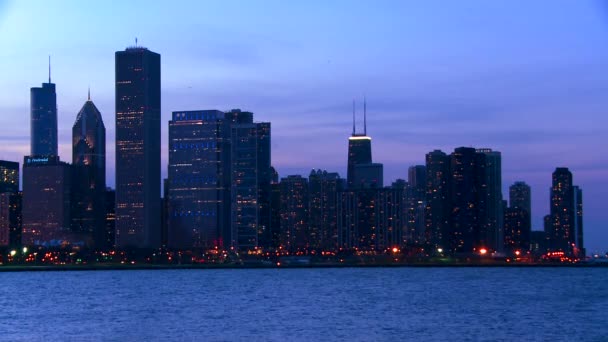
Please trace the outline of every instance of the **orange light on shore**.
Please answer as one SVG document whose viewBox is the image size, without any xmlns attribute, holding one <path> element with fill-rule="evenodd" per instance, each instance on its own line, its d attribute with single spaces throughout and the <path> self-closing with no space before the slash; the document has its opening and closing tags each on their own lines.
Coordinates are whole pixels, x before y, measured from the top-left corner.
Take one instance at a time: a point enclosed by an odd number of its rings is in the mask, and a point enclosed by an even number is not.
<svg viewBox="0 0 608 342">
<path fill-rule="evenodd" d="M 487 252 L 487 249 L 483 248 L 482 247 L 479 251 L 481 255 L 483 255 L 487 254 L 488 250 Z"/>
<path fill-rule="evenodd" d="M 515 253 L 518 257 L 521 253 L 520 251 L 515 251 Z"/>
<path fill-rule="evenodd" d="M 393 247 L 392 250 L 393 253 L 396 253 L 400 250 L 396 247 Z"/>
</svg>

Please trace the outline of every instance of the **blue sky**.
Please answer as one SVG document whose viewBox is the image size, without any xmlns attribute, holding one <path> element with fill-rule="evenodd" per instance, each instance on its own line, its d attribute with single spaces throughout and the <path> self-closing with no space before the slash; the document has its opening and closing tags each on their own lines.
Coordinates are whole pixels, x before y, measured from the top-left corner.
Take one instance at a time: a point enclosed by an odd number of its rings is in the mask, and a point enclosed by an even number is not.
<svg viewBox="0 0 608 342">
<path fill-rule="evenodd" d="M 436 148 L 450 153 L 457 146 L 490 147 L 503 153 L 503 188 L 520 179 L 532 185 L 534 229 L 542 229 L 542 216 L 548 213 L 551 172 L 558 166 L 569 167 L 584 192 L 586 244 L 592 250 L 608 250 L 608 232 L 603 198 L 608 198 L 607 110 L 608 104 L 608 7 L 603 1 L 547 1 L 501 0 L 437 1 L 0 1 L 0 159 L 21 161 L 29 151 L 29 88 L 47 80 L 47 55 L 52 55 L 53 82 L 57 84 L 59 115 L 60 156 L 65 160 L 70 160 L 70 128 L 91 87 L 92 99 L 103 114 L 108 134 L 108 183 L 114 185 L 114 52 L 134 43 L 134 39 L 162 56 L 163 174 L 166 174 L 166 128 L 172 110 L 243 108 L 254 112 L 257 120 L 272 122 L 273 162 L 281 176 L 295 173 L 308 174 L 311 168 L 324 168 L 345 175 L 347 139 L 351 129 L 351 102 L 356 97 L 360 114 L 364 94 L 368 101 L 368 132 L 373 138 L 373 161 L 385 163 L 385 181 L 406 177 L 407 166 L 424 163 L 424 154 Z"/>
</svg>

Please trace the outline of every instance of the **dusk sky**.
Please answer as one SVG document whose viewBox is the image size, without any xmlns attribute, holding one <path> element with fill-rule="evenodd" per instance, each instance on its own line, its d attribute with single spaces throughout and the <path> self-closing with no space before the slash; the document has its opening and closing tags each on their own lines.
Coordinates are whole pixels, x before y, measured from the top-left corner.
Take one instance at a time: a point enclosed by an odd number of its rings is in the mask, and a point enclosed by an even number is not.
<svg viewBox="0 0 608 342">
<path fill-rule="evenodd" d="M 313 167 L 346 174 L 347 139 L 352 130 L 352 99 L 357 99 L 361 127 L 363 95 L 367 96 L 368 134 L 372 137 L 373 161 L 385 164 L 385 186 L 397 178 L 407 178 L 407 167 L 424 163 L 425 153 L 438 148 L 450 154 L 456 146 L 488 147 L 502 152 L 504 197 L 508 200 L 508 186 L 519 179 L 532 185 L 533 229 L 542 230 L 542 217 L 549 213 L 549 188 L 554 167 L 568 167 L 583 190 L 585 217 L 585 243 L 589 251 L 608 251 L 606 204 L 608 185 L 608 3 L 601 1 L 517 1 L 427 1 L 0 1 L 0 159 L 19 161 L 29 152 L 29 89 L 47 81 L 47 57 L 52 56 L 52 80 L 57 86 L 61 160 L 71 161 L 71 127 L 91 88 L 91 97 L 103 115 L 107 131 L 107 183 L 114 187 L 114 52 L 133 45 L 136 36 L 140 44 L 162 55 L 162 174 L 167 175 L 167 125 L 171 111 L 238 108 L 254 112 L 256 120 L 272 122 L 272 162 L 281 177 L 291 174 L 308 174 Z"/>
</svg>

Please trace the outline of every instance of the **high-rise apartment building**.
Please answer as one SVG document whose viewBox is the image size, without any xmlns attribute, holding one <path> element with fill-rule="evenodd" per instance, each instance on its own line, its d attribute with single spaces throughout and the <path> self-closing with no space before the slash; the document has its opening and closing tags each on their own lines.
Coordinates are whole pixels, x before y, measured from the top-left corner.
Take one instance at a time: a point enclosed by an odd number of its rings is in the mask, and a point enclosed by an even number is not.
<svg viewBox="0 0 608 342">
<path fill-rule="evenodd" d="M 344 180 L 339 177 L 338 173 L 328 172 L 324 170 L 312 170 L 309 176 L 309 226 L 311 247 L 316 249 L 331 250 L 336 250 L 338 245 L 337 238 L 338 233 L 337 228 L 337 205 L 338 193 L 344 190 Z"/>
<path fill-rule="evenodd" d="M 280 184 L 280 204 L 281 246 L 291 251 L 308 248 L 310 247 L 310 243 L 308 205 L 309 205 L 308 180 L 300 175 L 291 175 L 281 179 Z"/>
</svg>

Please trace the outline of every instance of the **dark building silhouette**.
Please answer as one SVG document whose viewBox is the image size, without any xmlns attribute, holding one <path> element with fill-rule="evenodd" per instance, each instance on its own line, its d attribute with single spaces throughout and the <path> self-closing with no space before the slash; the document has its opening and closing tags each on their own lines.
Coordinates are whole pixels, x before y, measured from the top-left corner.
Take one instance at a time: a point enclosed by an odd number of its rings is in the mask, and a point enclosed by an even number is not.
<svg viewBox="0 0 608 342">
<path fill-rule="evenodd" d="M 106 208 L 105 213 L 105 236 L 104 245 L 109 249 L 115 248 L 115 237 L 116 229 L 115 222 L 116 218 L 115 209 L 115 191 L 110 188 L 106 188 L 105 195 L 105 204 Z"/>
<path fill-rule="evenodd" d="M 20 245 L 21 233 L 21 195 L 18 190 L 19 186 L 19 163 L 15 162 L 5 161 L 0 161 L 0 246 L 9 246 L 14 247 Z"/>
<path fill-rule="evenodd" d="M 528 219 L 527 226 L 531 231 L 532 224 L 531 219 L 532 215 L 531 206 L 531 189 L 529 185 L 524 182 L 520 181 L 516 182 L 509 187 L 509 208 L 515 208 L 522 209 L 528 213 Z"/>
<path fill-rule="evenodd" d="M 575 239 L 574 243 L 576 247 L 575 253 L 578 257 L 583 258 L 586 256 L 586 251 L 584 246 L 583 231 L 583 204 L 582 189 L 578 186 L 574 186 L 573 192 L 574 198 L 575 219 L 574 223 L 575 223 L 574 231 L 575 235 Z"/>
<path fill-rule="evenodd" d="M 403 217 L 403 189 L 397 188 L 370 188 L 344 191 L 338 194 L 338 244 L 340 248 L 351 249 L 357 249 L 367 251 L 379 251 L 402 245 Z"/>
<path fill-rule="evenodd" d="M 180 249 L 199 248 L 205 249 L 230 245 L 230 204 L 231 190 L 229 186 L 231 177 L 230 142 L 230 122 L 226 120 L 223 112 L 215 110 L 204 110 L 200 111 L 191 111 L 173 112 L 169 127 L 168 197 L 169 203 L 168 228 L 168 247 Z"/>
<path fill-rule="evenodd" d="M 281 207 L 280 211 L 281 221 L 281 246 L 289 251 L 293 251 L 310 247 L 310 241 L 308 215 L 309 196 L 308 191 L 308 180 L 300 175 L 291 175 L 281 179 L 280 184 L 280 199 Z"/>
<path fill-rule="evenodd" d="M 257 145 L 258 192 L 258 204 L 259 208 L 258 221 L 258 246 L 265 248 L 270 248 L 272 244 L 271 215 L 272 217 L 271 200 L 271 186 L 274 170 L 271 166 L 271 122 L 260 122 L 256 123 L 258 140 Z"/>
<path fill-rule="evenodd" d="M 262 246 L 268 248 L 278 248 L 281 244 L 281 188 L 280 184 L 278 180 L 278 174 L 272 167 L 272 179 L 270 187 L 271 188 L 270 199 L 270 241 L 269 246 Z"/>
<path fill-rule="evenodd" d="M 43 157 L 34 157 L 26 156 L 24 160 L 23 195 L 23 222 L 22 243 L 28 246 L 32 245 L 57 246 L 63 243 L 78 244 L 84 244 L 80 236 L 74 236 L 71 232 L 71 188 L 72 170 L 71 165 L 60 161 L 57 156 Z"/>
<path fill-rule="evenodd" d="M 50 59 L 49 61 L 49 83 L 43 83 L 41 87 L 32 87 L 30 93 L 30 109 L 31 115 L 30 119 L 31 129 L 31 147 L 30 154 L 33 156 L 58 156 L 57 123 L 57 108 L 55 84 L 51 83 L 50 70 Z"/>
<path fill-rule="evenodd" d="M 450 182 L 451 178 L 450 167 L 450 157 L 440 150 L 435 150 L 426 154 L 426 169 L 427 173 L 426 180 L 426 197 L 425 224 L 427 238 L 430 244 L 434 246 L 435 250 L 439 249 L 447 251 L 450 241 L 450 221 L 451 209 Z"/>
<path fill-rule="evenodd" d="M 169 217 L 169 181 L 167 177 L 163 181 L 163 196 L 161 199 L 161 246 L 166 248 L 168 245 Z"/>
<path fill-rule="evenodd" d="M 270 163 L 270 123 L 253 123 L 253 112 L 244 112 L 238 109 L 233 109 L 225 114 L 227 119 L 230 123 L 231 165 L 231 179 L 230 183 L 231 195 L 231 246 L 243 251 L 251 250 L 261 245 L 267 245 L 269 240 L 270 210 L 269 203 L 271 174 Z"/>
<path fill-rule="evenodd" d="M 524 253 L 530 249 L 531 235 L 530 219 L 528 211 L 522 208 L 516 207 L 510 207 L 504 210 L 504 246 L 507 253 L 512 255 L 517 252 Z"/>
<path fill-rule="evenodd" d="M 112 244 L 107 243 L 105 219 L 106 215 L 105 194 L 106 190 L 105 175 L 106 166 L 105 129 L 101 114 L 90 98 L 90 93 L 88 99 L 79 112 L 72 129 L 72 196 L 71 223 L 72 231 L 76 234 L 82 234 L 85 240 L 90 240 L 88 244 L 100 249 L 108 249 Z"/>
<path fill-rule="evenodd" d="M 548 249 L 548 239 L 546 234 L 544 230 L 542 231 L 531 231 L 530 238 L 530 246 L 529 250 L 534 257 L 539 257 L 546 253 Z"/>
<path fill-rule="evenodd" d="M 473 253 L 483 248 L 487 248 L 485 219 L 486 215 L 487 196 L 485 191 L 486 185 L 485 155 L 476 152 L 474 148 L 461 147 L 455 149 L 451 156 L 450 200 L 451 204 L 450 231 L 450 248 L 453 253 Z"/>
<path fill-rule="evenodd" d="M 331 250 L 336 250 L 338 246 L 337 238 L 338 234 L 337 225 L 337 205 L 338 193 L 344 190 L 344 180 L 340 178 L 338 173 L 330 173 L 324 170 L 312 170 L 309 176 L 309 226 L 311 247 L 316 249 Z"/>
<path fill-rule="evenodd" d="M 573 248 L 576 248 L 576 216 L 575 193 L 572 178 L 572 173 L 566 168 L 559 167 L 553 172 L 552 177 L 550 216 L 550 222 L 547 233 L 549 240 L 549 248 L 553 251 L 562 251 L 570 254 L 574 252 Z"/>
<path fill-rule="evenodd" d="M 142 47 L 131 47 L 115 53 L 116 143 L 116 244 L 118 248 L 132 247 L 141 248 L 156 248 L 160 246 L 161 233 L 160 212 L 160 136 L 161 80 L 160 55 Z"/>
<path fill-rule="evenodd" d="M 416 165 L 408 168 L 408 185 L 406 188 L 404 208 L 404 217 L 406 224 L 405 239 L 407 243 L 418 244 L 425 241 L 425 222 L 426 192 L 426 167 L 423 165 Z"/>
<path fill-rule="evenodd" d="M 484 155 L 485 164 L 483 167 L 485 173 L 483 183 L 485 195 L 485 215 L 482 219 L 485 232 L 485 247 L 493 251 L 503 252 L 504 234 L 504 218 L 502 188 L 502 178 L 501 153 L 488 148 L 476 149 L 476 153 Z"/>
<path fill-rule="evenodd" d="M 522 181 L 518 181 L 513 184 L 509 187 L 509 206 L 512 208 L 520 208 L 526 210 L 531 216 L 531 189 L 529 185 Z"/>
</svg>

